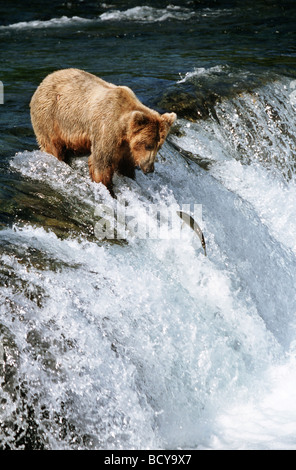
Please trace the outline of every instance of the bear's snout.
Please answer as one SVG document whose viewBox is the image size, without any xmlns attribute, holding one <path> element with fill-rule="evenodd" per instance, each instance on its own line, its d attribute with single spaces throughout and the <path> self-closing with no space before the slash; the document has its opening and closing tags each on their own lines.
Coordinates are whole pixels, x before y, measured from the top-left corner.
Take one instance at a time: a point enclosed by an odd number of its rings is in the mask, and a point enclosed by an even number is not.
<svg viewBox="0 0 296 470">
<path fill-rule="evenodd" d="M 141 166 L 141 170 L 142 170 L 144 174 L 153 173 L 154 171 L 154 163 L 150 163 L 152 164 L 142 165 Z"/>
</svg>

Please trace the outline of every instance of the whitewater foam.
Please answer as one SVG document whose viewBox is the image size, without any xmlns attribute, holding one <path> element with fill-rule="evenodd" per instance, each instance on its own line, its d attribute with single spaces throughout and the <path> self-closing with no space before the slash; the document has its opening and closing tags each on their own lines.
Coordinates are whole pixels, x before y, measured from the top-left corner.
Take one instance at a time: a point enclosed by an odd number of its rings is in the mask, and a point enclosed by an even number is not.
<svg viewBox="0 0 296 470">
<path fill-rule="evenodd" d="M 27 401 L 38 399 L 39 406 L 34 410 L 39 429 L 46 427 L 46 434 L 53 448 L 79 447 L 79 441 L 75 442 L 75 431 L 63 441 L 59 440 L 60 426 L 53 421 L 55 413 L 70 422 L 78 434 L 87 436 L 94 447 L 115 448 L 148 448 L 197 446 L 199 433 L 207 423 L 214 427 L 213 413 L 236 393 L 238 399 L 245 394 L 245 380 L 253 381 L 269 363 L 277 344 L 268 350 L 273 342 L 260 318 L 237 300 L 228 275 L 216 269 L 212 263 L 196 254 L 194 246 L 185 241 L 176 243 L 166 241 L 145 243 L 145 248 L 138 242 L 127 249 L 128 255 L 118 246 L 102 247 L 90 242 L 79 242 L 75 239 L 59 240 L 55 235 L 40 228 L 28 227 L 16 227 L 0 232 L 1 245 L 9 240 L 10 247 L 22 246 L 41 253 L 43 257 L 59 260 L 59 269 L 54 271 L 31 266 L 27 267 L 12 254 L 1 255 L 1 264 L 6 269 L 13 269 L 15 277 L 28 288 L 17 291 L 17 283 L 1 293 L 1 317 L 7 328 L 13 330 L 20 358 L 17 376 L 19 383 L 25 378 L 32 388 Z M 44 292 L 41 304 L 35 305 L 33 292 Z M 45 408 L 51 424 L 43 418 Z M 9 300 L 15 304 L 12 315 Z M 21 415 L 17 423 L 21 425 Z"/>
<path fill-rule="evenodd" d="M 279 242 L 295 252 L 296 228 L 294 222 L 294 210 L 296 203 L 296 194 L 294 160 L 294 137 L 296 130 L 293 117 L 295 112 L 291 96 L 292 88 L 290 79 L 283 78 L 256 90 L 252 95 L 248 93 L 241 93 L 239 97 L 226 100 L 216 105 L 215 109 L 218 120 L 213 118 L 188 125 L 186 121 L 181 121 L 183 137 L 174 137 L 170 138 L 179 146 L 199 157 L 203 158 L 212 163 L 209 169 L 210 173 L 221 182 L 224 186 L 238 195 L 244 200 L 251 203 L 262 222 Z M 212 68 L 207 71 L 199 70 L 201 74 L 210 72 Z M 195 71 L 191 74 L 196 75 Z"/>
<path fill-rule="evenodd" d="M 230 14 L 232 10 L 222 9 L 203 9 L 198 12 L 194 11 L 182 6 L 168 5 L 164 8 L 157 8 L 149 6 L 138 6 L 122 10 L 112 9 L 113 5 L 102 4 L 101 7 L 109 10 L 93 18 L 86 18 L 75 16 L 72 17 L 64 16 L 47 20 L 36 20 L 20 22 L 7 25 L 0 25 L 0 30 L 19 29 L 31 29 L 52 28 L 68 26 L 91 23 L 97 23 L 103 21 L 131 21 L 143 23 L 152 23 L 168 21 L 172 20 L 177 21 L 187 21 L 196 18 L 197 21 L 201 21 L 203 17 L 210 16 L 222 16 Z"/>
<path fill-rule="evenodd" d="M 85 18 L 77 16 L 69 17 L 65 15 L 59 18 L 53 18 L 49 20 L 36 20 L 20 22 L 7 25 L 0 25 L 0 30 L 19 29 L 31 29 L 52 28 L 84 24 L 96 23 L 102 21 L 132 21 L 153 23 L 156 22 L 160 22 L 172 19 L 174 20 L 185 21 L 191 18 L 196 14 L 194 12 L 186 8 L 172 5 L 168 5 L 167 7 L 162 9 L 146 6 L 139 6 L 124 10 L 109 10 L 94 18 Z"/>
<path fill-rule="evenodd" d="M 92 20 L 76 16 L 71 17 L 63 16 L 59 18 L 53 18 L 49 20 L 34 20 L 26 22 L 20 22 L 11 24 L 6 26 L 2 25 L 0 26 L 0 30 L 13 29 L 30 29 L 51 28 L 79 24 L 92 22 Z"/>
<path fill-rule="evenodd" d="M 227 66 L 218 65 L 210 67 L 206 68 L 204 67 L 194 68 L 194 70 L 186 73 L 182 78 L 181 74 L 180 73 L 181 78 L 180 79 L 177 83 L 184 83 L 189 80 L 193 78 L 210 75 L 213 74 L 219 74 L 226 71 L 227 70 Z"/>
<path fill-rule="evenodd" d="M 195 15 L 195 12 L 189 10 L 189 9 L 177 6 L 172 5 L 168 5 L 165 9 L 159 9 L 148 6 L 139 6 L 128 9 L 123 11 L 117 10 L 112 10 L 107 12 L 100 15 L 101 20 L 105 21 L 116 20 L 116 21 L 123 20 L 133 21 L 148 22 L 160 22 L 172 19 L 176 20 L 185 21 L 191 18 Z"/>
</svg>

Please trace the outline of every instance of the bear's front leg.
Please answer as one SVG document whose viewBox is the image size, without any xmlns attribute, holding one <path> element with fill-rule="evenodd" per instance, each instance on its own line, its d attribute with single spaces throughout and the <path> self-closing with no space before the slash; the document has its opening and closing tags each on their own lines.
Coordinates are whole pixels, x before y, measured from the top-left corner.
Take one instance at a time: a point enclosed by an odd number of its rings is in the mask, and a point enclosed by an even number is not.
<svg viewBox="0 0 296 470">
<path fill-rule="evenodd" d="M 97 164 L 94 161 L 93 155 L 90 155 L 88 161 L 90 176 L 93 181 L 97 183 L 103 183 L 107 188 L 111 194 L 112 195 L 114 195 L 112 188 L 112 180 L 114 172 L 113 166 L 109 166 L 104 168 L 98 168 Z"/>
<path fill-rule="evenodd" d="M 118 163 L 118 171 L 121 175 L 126 176 L 132 179 L 135 179 L 135 164 L 133 158 L 129 155 L 125 155 Z"/>
<path fill-rule="evenodd" d="M 135 177 L 135 164 L 134 159 L 131 153 L 129 145 L 127 141 L 123 140 L 119 148 L 117 162 L 117 170 L 121 175 L 129 177 L 129 178 L 134 179 Z"/>
</svg>

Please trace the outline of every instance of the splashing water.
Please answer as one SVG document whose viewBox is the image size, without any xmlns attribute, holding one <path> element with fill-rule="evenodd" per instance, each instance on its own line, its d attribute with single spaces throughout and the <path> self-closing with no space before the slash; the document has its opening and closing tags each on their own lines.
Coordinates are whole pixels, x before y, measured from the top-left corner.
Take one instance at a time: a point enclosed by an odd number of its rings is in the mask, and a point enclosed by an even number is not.
<svg viewBox="0 0 296 470">
<path fill-rule="evenodd" d="M 21 178 L 22 184 L 16 185 L 14 196 L 1 209 L 9 222 L 0 230 L 0 312 L 1 448 L 98 449 L 188 448 L 210 449 L 221 448 L 296 448 L 295 435 L 295 268 L 295 111 L 293 79 L 280 78 L 250 91 L 239 92 L 216 103 L 208 119 L 194 123 L 179 119 L 181 136 L 172 135 L 159 154 L 154 175 L 146 176 L 138 172 L 135 180 L 115 176 L 116 203 L 128 208 L 139 228 L 152 205 L 165 209 L 187 205 L 202 205 L 201 225 L 206 239 L 208 257 L 204 257 L 199 241 L 193 231 L 185 227 L 177 238 L 173 227 L 163 238 L 134 237 L 127 230 L 124 240 L 97 240 L 95 231 L 97 207 L 101 204 L 112 209 L 115 203 L 104 187 L 90 182 L 85 158 L 78 159 L 69 166 L 39 151 L 18 152 L 10 161 L 10 178 Z M 167 14 L 185 20 L 192 10 L 174 8 L 156 9 L 148 7 L 144 21 L 163 21 Z M 232 74 L 229 68 L 215 65 L 211 67 L 199 67 L 183 76 L 179 84 L 221 73 Z M 98 19 L 136 21 L 145 12 L 136 8 L 110 11 Z M 202 159 L 208 163 L 207 170 L 198 165 Z M 41 26 L 54 26 L 54 18 Z M 185 151 L 185 159 L 175 147 Z"/>
</svg>

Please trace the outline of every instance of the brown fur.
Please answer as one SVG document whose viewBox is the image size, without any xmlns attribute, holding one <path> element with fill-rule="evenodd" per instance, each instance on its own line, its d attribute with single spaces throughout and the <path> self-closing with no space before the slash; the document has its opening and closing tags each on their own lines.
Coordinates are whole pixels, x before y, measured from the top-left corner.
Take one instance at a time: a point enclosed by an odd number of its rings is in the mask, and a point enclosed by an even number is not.
<svg viewBox="0 0 296 470">
<path fill-rule="evenodd" d="M 154 164 L 156 153 L 164 142 L 171 126 L 176 118 L 175 113 L 166 113 L 162 115 L 142 104 L 129 87 L 113 85 L 87 72 L 76 69 L 64 69 L 50 74 L 44 79 L 35 92 L 30 103 L 32 124 L 41 150 L 50 153 L 60 160 L 64 160 L 71 151 L 77 154 L 90 153 L 89 162 L 89 168 L 92 181 L 101 182 L 109 188 L 112 188 L 112 178 L 115 170 L 130 177 L 134 177 L 135 166 L 140 166 L 144 173 L 154 171 Z"/>
</svg>

